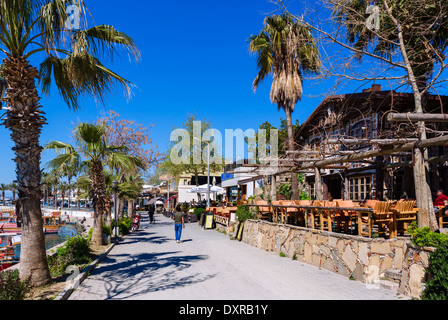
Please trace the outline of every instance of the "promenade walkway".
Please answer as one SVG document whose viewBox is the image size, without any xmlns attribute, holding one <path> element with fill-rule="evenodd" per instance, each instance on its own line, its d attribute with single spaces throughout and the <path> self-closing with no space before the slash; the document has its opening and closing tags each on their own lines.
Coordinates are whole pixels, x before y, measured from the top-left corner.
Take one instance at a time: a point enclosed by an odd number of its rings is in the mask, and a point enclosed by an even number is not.
<svg viewBox="0 0 448 320">
<path fill-rule="evenodd" d="M 395 293 L 381 289 L 368 289 L 365 284 L 347 279 L 346 277 L 287 258 L 283 258 L 271 252 L 266 252 L 240 242 L 230 240 L 228 236 L 213 230 L 201 230 L 197 223 L 187 224 L 182 236 L 182 243 L 178 244 L 174 241 L 174 228 L 172 220 L 156 214 L 156 224 L 150 224 L 146 214 L 143 218 L 140 231 L 125 237 L 111 252 L 105 260 L 71 296 L 70 300 L 173 300 L 297 300 L 304 299 L 371 300 L 394 300 L 400 298 Z"/>
</svg>

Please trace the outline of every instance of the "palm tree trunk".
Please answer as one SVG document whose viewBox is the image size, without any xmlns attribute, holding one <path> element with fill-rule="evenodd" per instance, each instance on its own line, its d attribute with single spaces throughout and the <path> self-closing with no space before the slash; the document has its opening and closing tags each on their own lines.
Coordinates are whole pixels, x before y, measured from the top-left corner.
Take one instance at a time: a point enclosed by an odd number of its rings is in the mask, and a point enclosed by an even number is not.
<svg viewBox="0 0 448 320">
<path fill-rule="evenodd" d="M 285 110 L 287 123 L 288 137 L 288 147 L 289 151 L 293 151 L 295 150 L 294 141 L 294 132 L 293 128 L 291 112 L 291 108 L 284 108 Z M 291 173 L 291 183 L 292 195 L 291 200 L 299 200 L 298 182 L 297 175 L 296 173 L 292 172 Z"/>
<path fill-rule="evenodd" d="M 90 173 L 91 183 L 93 198 L 94 214 L 94 218 L 92 238 L 92 245 L 97 246 L 102 246 L 102 238 L 103 230 L 102 232 L 103 222 L 103 215 L 105 211 L 106 187 L 105 183 L 105 179 L 103 175 L 103 166 L 101 162 L 93 162 Z"/>
<path fill-rule="evenodd" d="M 42 128 L 46 120 L 42 115 L 43 113 L 40 109 L 39 98 L 36 88 L 35 81 L 38 75 L 37 69 L 31 66 L 27 60 L 20 57 L 16 58 L 8 55 L 3 61 L 4 65 L 3 73 L 8 83 L 8 91 L 4 100 L 11 109 L 7 111 L 7 116 L 3 123 L 11 132 L 11 137 L 14 143 L 14 147 L 18 188 L 19 201 L 22 215 L 22 237 L 20 263 L 20 276 L 23 280 L 31 276 L 31 285 L 36 286 L 44 286 L 52 281 L 47 262 L 40 201 L 42 197 L 41 184 L 41 171 L 40 166 L 42 147 L 38 144 Z"/>
<path fill-rule="evenodd" d="M 124 216 L 124 212 L 125 200 L 123 198 L 119 197 L 118 198 L 117 200 L 118 204 L 118 218 L 122 218 Z"/>
<path fill-rule="evenodd" d="M 110 228 L 112 231 L 112 217 L 111 213 L 112 207 L 112 201 L 108 200 L 106 204 L 106 226 Z"/>
<path fill-rule="evenodd" d="M 128 202 L 128 217 L 134 218 L 135 211 L 134 210 L 134 200 L 129 199 L 127 200 Z"/>
</svg>

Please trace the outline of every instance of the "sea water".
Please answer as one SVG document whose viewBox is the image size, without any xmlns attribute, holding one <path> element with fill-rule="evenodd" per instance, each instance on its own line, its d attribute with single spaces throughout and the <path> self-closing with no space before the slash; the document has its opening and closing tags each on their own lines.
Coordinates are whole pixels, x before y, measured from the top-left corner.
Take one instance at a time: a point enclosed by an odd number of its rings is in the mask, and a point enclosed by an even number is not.
<svg viewBox="0 0 448 320">
<path fill-rule="evenodd" d="M 64 242 L 70 237 L 71 237 L 75 236 L 79 234 L 74 224 L 67 224 L 67 225 L 60 227 L 59 232 L 54 234 L 46 234 L 45 237 L 45 242 L 46 250 L 48 250 Z M 14 246 L 15 256 L 18 260 L 20 256 L 20 244 L 18 244 Z"/>
</svg>

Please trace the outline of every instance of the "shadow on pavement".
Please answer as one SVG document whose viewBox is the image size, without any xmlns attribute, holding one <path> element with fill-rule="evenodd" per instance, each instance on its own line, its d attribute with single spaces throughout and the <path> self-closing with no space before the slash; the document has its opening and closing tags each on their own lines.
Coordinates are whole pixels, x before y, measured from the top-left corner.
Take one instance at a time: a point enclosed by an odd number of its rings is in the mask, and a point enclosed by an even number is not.
<svg viewBox="0 0 448 320">
<path fill-rule="evenodd" d="M 109 257 L 92 273 L 91 277 L 99 276 L 104 279 L 108 279 L 102 283 L 107 296 L 105 299 L 128 299 L 150 293 L 160 291 L 183 287 L 213 278 L 215 274 L 204 274 L 196 273 L 191 269 L 195 263 L 208 259 L 208 256 L 201 255 L 195 256 L 190 255 L 188 256 L 177 255 L 181 252 L 166 252 L 164 253 L 147 253 L 136 255 L 116 255 Z M 96 288 L 86 288 L 88 292 L 92 290 L 99 291 Z"/>
</svg>

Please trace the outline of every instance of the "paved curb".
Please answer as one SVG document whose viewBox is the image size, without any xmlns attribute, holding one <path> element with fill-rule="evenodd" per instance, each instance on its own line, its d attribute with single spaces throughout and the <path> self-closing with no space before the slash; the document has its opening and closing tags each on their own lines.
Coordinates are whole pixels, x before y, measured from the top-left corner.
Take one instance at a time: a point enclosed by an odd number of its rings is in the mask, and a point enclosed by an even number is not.
<svg viewBox="0 0 448 320">
<path fill-rule="evenodd" d="M 124 236 L 119 236 L 119 238 L 109 245 L 103 253 L 94 261 L 82 271 L 80 275 L 73 279 L 69 285 L 67 285 L 65 289 L 59 293 L 57 297 L 53 300 L 67 300 L 70 296 L 88 276 L 107 256 L 110 252 L 115 246 Z"/>
</svg>

